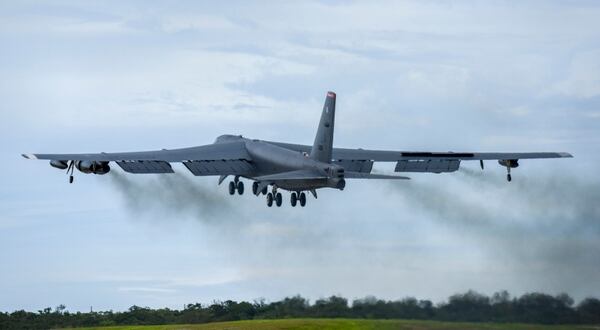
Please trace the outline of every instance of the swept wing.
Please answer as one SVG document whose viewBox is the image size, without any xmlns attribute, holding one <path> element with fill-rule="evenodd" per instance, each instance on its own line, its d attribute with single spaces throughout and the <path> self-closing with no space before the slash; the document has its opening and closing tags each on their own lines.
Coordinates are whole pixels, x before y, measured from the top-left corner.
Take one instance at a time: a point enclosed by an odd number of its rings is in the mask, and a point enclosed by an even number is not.
<svg viewBox="0 0 600 330">
<path fill-rule="evenodd" d="M 60 161 L 116 162 L 124 171 L 131 173 L 173 173 L 170 163 L 175 162 L 181 162 L 193 174 L 197 176 L 212 175 L 245 175 L 253 172 L 254 168 L 251 162 L 251 158 L 242 141 L 236 142 L 219 143 L 188 148 L 134 152 L 110 153 L 55 154 L 23 154 L 23 157 L 30 159 L 38 159 Z"/>
<path fill-rule="evenodd" d="M 365 149 L 333 148 L 332 156 L 334 160 L 365 160 L 385 162 L 390 162 L 404 160 L 426 160 L 443 159 L 466 160 L 497 160 L 520 159 L 568 158 L 573 156 L 565 152 L 527 152 L 523 153 L 511 152 L 504 153 L 490 152 L 438 152 L 406 151 L 371 150 Z M 301 152 L 309 152 L 311 147 L 307 145 L 294 144 L 275 142 L 268 142 L 276 145 L 289 149 Z"/>
</svg>

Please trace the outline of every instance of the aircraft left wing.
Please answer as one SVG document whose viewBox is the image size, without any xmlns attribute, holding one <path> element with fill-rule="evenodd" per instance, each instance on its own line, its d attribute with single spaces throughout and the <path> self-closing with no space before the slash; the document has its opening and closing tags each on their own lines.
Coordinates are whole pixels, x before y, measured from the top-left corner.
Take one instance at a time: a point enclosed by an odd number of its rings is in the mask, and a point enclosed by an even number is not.
<svg viewBox="0 0 600 330">
<path fill-rule="evenodd" d="M 198 161 L 203 160 L 236 159 L 242 159 L 251 160 L 243 142 L 231 142 L 227 143 L 219 143 L 188 148 L 174 149 L 165 149 L 150 151 L 133 152 L 111 153 L 93 153 L 71 154 L 23 154 L 22 156 L 28 159 L 57 160 L 77 160 L 100 161 L 156 161 L 179 162 L 190 160 L 194 160 Z"/>
<path fill-rule="evenodd" d="M 50 160 L 52 165 L 63 169 L 68 167 L 81 166 L 86 169 L 89 167 L 91 173 L 95 173 L 95 169 L 104 166 L 113 160 L 125 171 L 131 173 L 173 173 L 170 163 L 179 162 L 183 163 L 189 171 L 198 176 L 209 175 L 245 175 L 251 173 L 254 169 L 251 163 L 251 157 L 247 151 L 244 142 L 238 142 L 217 143 L 209 145 L 188 148 L 134 152 L 110 153 L 56 154 L 23 154 L 22 156 L 28 159 L 35 159 Z"/>
</svg>

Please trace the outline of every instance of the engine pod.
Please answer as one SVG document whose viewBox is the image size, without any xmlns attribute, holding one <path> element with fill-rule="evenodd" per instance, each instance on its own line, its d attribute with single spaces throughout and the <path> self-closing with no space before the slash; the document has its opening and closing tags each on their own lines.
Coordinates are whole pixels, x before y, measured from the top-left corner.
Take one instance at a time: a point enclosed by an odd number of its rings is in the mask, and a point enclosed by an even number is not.
<svg viewBox="0 0 600 330">
<path fill-rule="evenodd" d="M 68 168 L 68 162 L 63 160 L 51 160 L 50 163 L 51 166 L 55 168 L 63 170 Z"/>
</svg>

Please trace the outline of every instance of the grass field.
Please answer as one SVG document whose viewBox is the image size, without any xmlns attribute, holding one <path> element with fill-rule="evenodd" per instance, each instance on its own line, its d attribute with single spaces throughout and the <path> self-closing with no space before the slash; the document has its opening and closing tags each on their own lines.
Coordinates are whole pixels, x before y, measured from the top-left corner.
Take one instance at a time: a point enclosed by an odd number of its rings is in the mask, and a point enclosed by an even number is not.
<svg viewBox="0 0 600 330">
<path fill-rule="evenodd" d="M 87 328 L 77 328 L 88 330 L 96 329 L 101 330 L 123 330 L 127 329 L 144 330 L 225 330 L 248 329 L 266 329 L 270 330 L 281 329 L 300 329 L 304 330 L 321 329 L 389 329 L 416 330 L 436 330 L 449 329 L 473 330 L 477 329 L 496 330 L 514 330 L 518 329 L 533 330 L 564 330 L 571 329 L 600 330 L 600 326 L 563 325 L 557 326 L 553 326 L 522 324 L 471 323 L 425 321 L 409 320 L 368 320 L 346 319 L 280 319 L 278 320 L 259 320 L 226 322 L 210 323 L 206 324 L 184 325 L 142 326 L 130 326 Z"/>
</svg>

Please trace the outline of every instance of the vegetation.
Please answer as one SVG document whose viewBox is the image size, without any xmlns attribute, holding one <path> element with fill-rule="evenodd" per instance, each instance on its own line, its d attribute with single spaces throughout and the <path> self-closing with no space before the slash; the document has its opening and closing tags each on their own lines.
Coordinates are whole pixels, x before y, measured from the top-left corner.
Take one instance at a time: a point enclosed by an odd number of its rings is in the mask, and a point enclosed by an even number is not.
<svg viewBox="0 0 600 330">
<path fill-rule="evenodd" d="M 137 326 L 131 326 L 96 328 L 79 328 L 78 330 L 190 330 L 249 330 L 258 329 L 265 330 L 288 329 L 317 330 L 323 329 L 328 330 L 348 329 L 355 330 L 467 330 L 571 330 L 596 330 L 595 326 L 550 325 L 515 324 L 509 323 L 504 324 L 451 322 L 412 320 L 370 320 L 348 319 L 279 319 L 275 320 L 254 320 L 210 323 L 206 324 L 188 325 Z"/>
<path fill-rule="evenodd" d="M 71 313 L 62 305 L 54 309 L 47 308 L 36 313 L 21 310 L 10 313 L 0 313 L 0 329 L 38 329 L 80 327 L 186 324 L 262 319 L 311 318 L 345 318 L 344 322 L 363 323 L 359 320 L 348 319 L 402 319 L 465 322 L 525 323 L 536 324 L 600 324 L 600 300 L 593 298 L 586 299 L 575 306 L 573 299 L 565 294 L 555 296 L 539 293 L 530 293 L 512 299 L 507 292 L 499 292 L 490 297 L 471 291 L 465 293 L 451 296 L 448 301 L 435 305 L 430 301 L 410 298 L 394 301 L 386 301 L 371 297 L 355 300 L 349 305 L 345 298 L 335 296 L 318 300 L 313 304 L 303 297 L 297 296 L 288 298 L 275 302 L 267 303 L 263 300 L 251 303 L 230 301 L 216 302 L 209 305 L 196 304 L 188 304 L 183 310 L 161 309 L 133 306 L 126 311 L 120 312 L 107 311 L 101 312 Z"/>
</svg>

